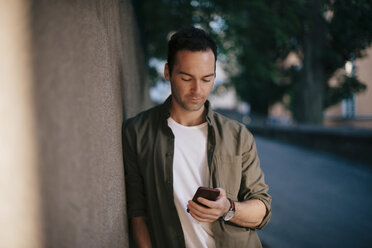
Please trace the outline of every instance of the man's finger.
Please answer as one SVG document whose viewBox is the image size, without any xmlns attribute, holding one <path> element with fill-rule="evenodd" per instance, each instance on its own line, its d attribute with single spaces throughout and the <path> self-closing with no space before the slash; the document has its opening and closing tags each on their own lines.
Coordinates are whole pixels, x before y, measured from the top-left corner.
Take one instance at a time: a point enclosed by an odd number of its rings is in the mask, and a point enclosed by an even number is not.
<svg viewBox="0 0 372 248">
<path fill-rule="evenodd" d="M 211 208 L 205 207 L 199 204 L 194 202 L 195 201 L 189 201 L 189 208 L 193 208 L 199 210 L 197 211 L 205 214 L 211 214 L 212 211 L 213 213 L 213 209 Z"/>
<path fill-rule="evenodd" d="M 216 217 L 211 215 L 207 215 L 201 214 L 201 215 L 196 211 L 191 210 L 190 213 L 190 215 L 194 217 L 196 219 L 200 221 L 206 222 L 207 221 L 215 221 L 217 218 Z"/>
<path fill-rule="evenodd" d="M 200 208 L 200 206 L 190 204 L 188 205 L 189 211 L 189 213 L 198 217 L 198 220 L 203 219 L 203 220 L 207 219 L 209 220 L 213 220 L 213 221 L 219 218 L 219 216 L 218 211 L 209 209 L 207 209 L 203 207 Z"/>
<path fill-rule="evenodd" d="M 191 209 L 189 213 L 192 217 L 201 222 L 212 222 L 216 220 L 217 219 L 216 217 L 212 215 L 208 215 L 202 214 L 196 210 L 195 209 Z"/>
<path fill-rule="evenodd" d="M 196 215 L 201 218 L 208 219 L 214 219 L 218 218 L 218 214 L 214 211 L 210 211 L 204 212 L 206 211 L 199 211 L 198 209 L 191 207 L 190 209 L 190 213 L 194 213 Z"/>
<path fill-rule="evenodd" d="M 202 218 L 198 216 L 191 212 L 190 211 L 190 215 L 195 219 L 200 222 L 209 222 L 209 223 L 214 221 L 215 220 L 211 219 Z"/>
<path fill-rule="evenodd" d="M 215 201 L 211 201 L 202 197 L 199 197 L 197 198 L 198 202 L 199 202 L 204 205 L 205 205 L 210 208 L 215 208 L 216 206 L 216 205 Z"/>
</svg>

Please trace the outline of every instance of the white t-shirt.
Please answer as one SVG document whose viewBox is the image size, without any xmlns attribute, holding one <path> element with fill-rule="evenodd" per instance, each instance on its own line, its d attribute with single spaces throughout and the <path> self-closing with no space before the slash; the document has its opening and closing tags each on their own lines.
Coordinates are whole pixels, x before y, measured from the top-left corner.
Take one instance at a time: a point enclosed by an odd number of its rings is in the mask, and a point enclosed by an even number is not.
<svg viewBox="0 0 372 248">
<path fill-rule="evenodd" d="M 172 130 L 175 137 L 175 142 L 173 164 L 173 183 L 174 201 L 181 223 L 187 248 L 215 248 L 215 242 L 211 227 L 211 223 L 200 222 L 195 219 L 186 211 L 188 201 L 191 200 L 199 186 L 209 186 L 209 169 L 207 159 L 207 147 L 208 127 L 206 122 L 197 126 L 184 126 L 176 122 L 170 117 L 168 120 L 168 125 Z"/>
</svg>

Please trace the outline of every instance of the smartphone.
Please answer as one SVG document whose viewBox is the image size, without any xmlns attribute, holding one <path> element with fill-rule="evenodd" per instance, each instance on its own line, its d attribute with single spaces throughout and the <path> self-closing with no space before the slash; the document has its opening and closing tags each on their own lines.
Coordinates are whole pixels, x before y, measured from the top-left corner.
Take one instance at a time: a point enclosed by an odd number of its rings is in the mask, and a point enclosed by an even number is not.
<svg viewBox="0 0 372 248">
<path fill-rule="evenodd" d="M 199 187 L 194 195 L 192 200 L 197 203 L 205 207 L 208 207 L 197 201 L 198 196 L 199 197 L 202 197 L 209 200 L 213 201 L 217 200 L 218 197 L 220 193 L 221 192 L 217 189 L 205 187 Z"/>
</svg>

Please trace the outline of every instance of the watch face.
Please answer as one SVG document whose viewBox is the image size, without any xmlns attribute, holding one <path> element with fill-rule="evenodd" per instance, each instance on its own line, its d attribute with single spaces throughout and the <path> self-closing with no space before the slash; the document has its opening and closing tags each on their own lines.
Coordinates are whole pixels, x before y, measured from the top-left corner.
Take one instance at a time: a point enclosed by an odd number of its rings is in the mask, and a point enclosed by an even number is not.
<svg viewBox="0 0 372 248">
<path fill-rule="evenodd" d="M 225 215 L 224 220 L 227 221 L 229 220 L 234 216 L 235 212 L 231 210 Z"/>
</svg>

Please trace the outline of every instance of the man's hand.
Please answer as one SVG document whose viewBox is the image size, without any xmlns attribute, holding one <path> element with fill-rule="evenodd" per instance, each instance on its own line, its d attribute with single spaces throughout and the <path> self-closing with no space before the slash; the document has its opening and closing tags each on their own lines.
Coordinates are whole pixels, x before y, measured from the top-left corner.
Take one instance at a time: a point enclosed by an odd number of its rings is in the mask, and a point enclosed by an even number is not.
<svg viewBox="0 0 372 248">
<path fill-rule="evenodd" d="M 191 200 L 188 203 L 187 208 L 189 209 L 189 213 L 193 216 L 192 217 L 201 222 L 213 222 L 215 221 L 222 216 L 223 216 L 229 211 L 230 207 L 230 203 L 228 199 L 227 198 L 225 190 L 221 188 L 217 188 L 220 190 L 220 194 L 217 199 L 216 201 L 211 201 L 201 197 L 198 197 L 198 201 L 202 204 L 208 207 L 205 207 L 200 205 Z"/>
<path fill-rule="evenodd" d="M 228 212 L 230 208 L 230 203 L 227 198 L 225 190 L 221 188 L 217 188 L 220 190 L 220 195 L 216 201 L 210 201 L 204 198 L 200 197 L 197 200 L 201 203 L 209 207 L 209 208 L 204 207 L 190 200 L 187 206 L 192 217 L 201 222 L 213 222 Z M 255 228 L 261 223 L 266 213 L 266 208 L 264 204 L 261 200 L 256 199 L 252 199 L 241 202 L 235 202 L 235 214 L 233 218 L 228 221 L 238 225 L 246 227 Z"/>
</svg>

